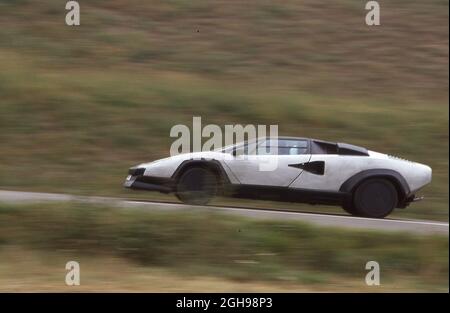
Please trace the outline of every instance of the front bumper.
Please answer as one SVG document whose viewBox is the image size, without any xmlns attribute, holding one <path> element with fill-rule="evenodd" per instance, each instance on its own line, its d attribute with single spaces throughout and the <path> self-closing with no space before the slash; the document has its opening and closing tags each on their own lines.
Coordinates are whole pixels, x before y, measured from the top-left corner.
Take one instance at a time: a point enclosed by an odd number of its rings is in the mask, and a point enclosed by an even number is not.
<svg viewBox="0 0 450 313">
<path fill-rule="evenodd" d="M 136 176 L 130 174 L 126 179 L 123 185 L 123 187 L 137 190 L 158 191 L 164 193 L 169 193 L 174 191 L 174 183 L 170 178 L 154 177 L 140 175 Z"/>
</svg>

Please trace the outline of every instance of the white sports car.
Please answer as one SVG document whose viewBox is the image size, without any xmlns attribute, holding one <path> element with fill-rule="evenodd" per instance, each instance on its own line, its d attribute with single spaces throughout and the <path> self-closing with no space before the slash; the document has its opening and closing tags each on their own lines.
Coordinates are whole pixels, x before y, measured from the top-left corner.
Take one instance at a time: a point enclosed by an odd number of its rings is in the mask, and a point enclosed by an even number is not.
<svg viewBox="0 0 450 313">
<path fill-rule="evenodd" d="M 405 208 L 409 203 L 420 199 L 415 196 L 418 190 L 431 182 L 432 171 L 429 166 L 347 144 L 330 142 L 307 138 L 279 137 L 277 138 L 261 138 L 236 144 L 214 151 L 187 153 L 132 167 L 124 184 L 126 188 L 156 191 L 167 193 L 173 192 L 184 203 L 203 205 L 216 195 L 316 204 L 340 205 L 349 213 L 354 215 L 378 218 L 386 217 L 395 208 Z M 269 170 L 261 170 L 261 164 L 271 163 L 277 165 Z"/>
</svg>

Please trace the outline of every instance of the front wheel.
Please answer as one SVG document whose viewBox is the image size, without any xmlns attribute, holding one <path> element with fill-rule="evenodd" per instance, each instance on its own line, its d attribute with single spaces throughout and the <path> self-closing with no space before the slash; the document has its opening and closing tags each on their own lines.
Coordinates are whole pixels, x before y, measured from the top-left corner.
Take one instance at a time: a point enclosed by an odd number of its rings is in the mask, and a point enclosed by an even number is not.
<svg viewBox="0 0 450 313">
<path fill-rule="evenodd" d="M 382 218 L 390 214 L 397 205 L 398 201 L 398 194 L 396 188 L 390 181 L 379 178 L 372 179 L 369 179 L 363 182 L 356 188 L 353 199 L 353 205 L 356 215 L 375 218 Z"/>
<path fill-rule="evenodd" d="M 218 183 L 216 175 L 209 170 L 199 167 L 187 169 L 182 175 L 177 182 L 176 193 L 177 198 L 184 203 L 196 205 L 205 205 L 217 194 L 218 188 Z"/>
</svg>

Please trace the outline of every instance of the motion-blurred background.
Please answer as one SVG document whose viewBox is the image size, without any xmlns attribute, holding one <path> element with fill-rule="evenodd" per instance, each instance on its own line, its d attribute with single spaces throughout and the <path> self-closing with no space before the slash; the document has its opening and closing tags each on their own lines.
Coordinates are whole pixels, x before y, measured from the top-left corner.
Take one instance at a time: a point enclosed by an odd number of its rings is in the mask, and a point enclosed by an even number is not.
<svg viewBox="0 0 450 313">
<path fill-rule="evenodd" d="M 71 27 L 65 25 L 65 0 L 0 0 L 0 189 L 161 199 L 167 199 L 157 194 L 131 193 L 120 187 L 129 166 L 167 156 L 173 139 L 169 137 L 170 128 L 176 124 L 191 125 L 193 116 L 201 116 L 204 123 L 229 124 L 279 124 L 279 134 L 348 142 L 430 165 L 433 169 L 433 183 L 423 191 L 427 199 L 393 216 L 448 221 L 448 115 L 449 51 L 448 0 L 419 1 L 381 0 L 381 26 L 365 25 L 365 1 L 285 0 L 164 0 L 81 0 L 81 26 Z M 68 207 L 68 216 L 78 221 L 72 224 L 55 208 L 45 208 L 43 214 L 29 215 L 39 207 L 13 208 L 4 204 L 1 217 L 3 242 L 3 265 L 0 269 L 1 289 L 28 289 L 13 276 L 2 279 L 2 273 L 14 273 L 18 261 L 35 257 L 23 257 L 39 246 L 34 238 L 44 236 L 39 229 L 62 223 L 61 230 L 74 231 L 57 239 L 46 237 L 47 251 L 69 250 L 84 251 L 93 241 L 102 247 L 102 224 L 111 226 L 110 233 L 122 234 L 108 223 L 122 225 L 122 220 L 105 221 L 86 208 Z M 431 286 L 448 289 L 448 238 L 438 248 L 418 237 L 411 251 L 400 254 L 397 247 L 383 249 L 383 242 L 372 241 L 382 253 L 387 253 L 398 266 L 392 270 L 402 277 L 412 272 L 419 273 L 420 279 L 394 280 L 403 287 L 425 289 Z M 278 225 L 263 237 L 270 242 L 261 253 L 275 253 L 269 267 L 257 267 L 256 273 L 283 273 L 267 279 L 297 277 L 291 264 L 301 264 L 319 275 L 299 276 L 300 283 L 322 283 L 328 279 L 320 271 L 324 269 L 340 274 L 356 254 L 357 249 L 371 238 L 356 234 L 348 235 L 357 240 L 338 243 L 350 249 L 338 257 L 342 266 L 307 267 L 330 257 L 330 249 L 309 258 L 308 264 L 293 262 L 297 257 L 270 252 L 271 247 L 290 247 L 279 235 Z M 180 257 L 175 251 L 164 251 L 180 238 L 171 237 L 186 226 L 169 218 L 168 223 L 175 223 L 166 245 L 157 250 L 168 258 L 135 257 L 130 260 L 158 266 Z M 253 275 L 252 258 L 233 258 L 244 267 L 231 277 L 245 280 Z M 216 243 L 229 242 L 217 239 L 206 251 L 183 255 L 194 264 L 198 255 L 211 256 Z M 258 240 L 250 236 L 247 247 L 235 251 L 253 250 Z M 279 204 L 292 209 L 315 210 L 307 205 Z M 153 247 L 138 243 L 136 256 Z M 215 235 L 224 237 L 228 229 L 217 226 Z M 49 260 L 46 253 L 38 252 L 36 260 Z M 212 258 L 203 268 L 213 268 L 218 261 Z M 130 248 L 127 242 L 124 246 L 111 244 L 112 250 Z M 87 242 L 73 239 L 88 234 L 98 236 L 85 238 Z M 319 207 L 321 211 L 337 212 L 335 208 Z M 418 263 L 408 264 L 412 254 Z M 171 281 L 158 271 L 162 281 Z M 34 261 L 35 272 L 43 271 Z M 435 268 L 428 263 L 439 260 Z M 249 202 L 253 206 L 268 204 Z"/>
</svg>

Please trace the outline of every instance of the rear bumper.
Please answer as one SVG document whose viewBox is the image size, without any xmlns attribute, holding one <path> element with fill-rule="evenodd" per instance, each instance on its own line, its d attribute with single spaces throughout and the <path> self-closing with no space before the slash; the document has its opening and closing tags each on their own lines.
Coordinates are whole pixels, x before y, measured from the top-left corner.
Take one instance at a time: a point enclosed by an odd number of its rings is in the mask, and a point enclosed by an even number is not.
<svg viewBox="0 0 450 313">
<path fill-rule="evenodd" d="M 158 191 L 158 192 L 167 193 L 174 191 L 174 187 L 175 185 L 171 178 L 167 178 L 157 177 L 143 176 L 141 175 L 137 176 L 129 175 L 126 179 L 123 185 L 126 188 L 137 190 Z"/>
</svg>

